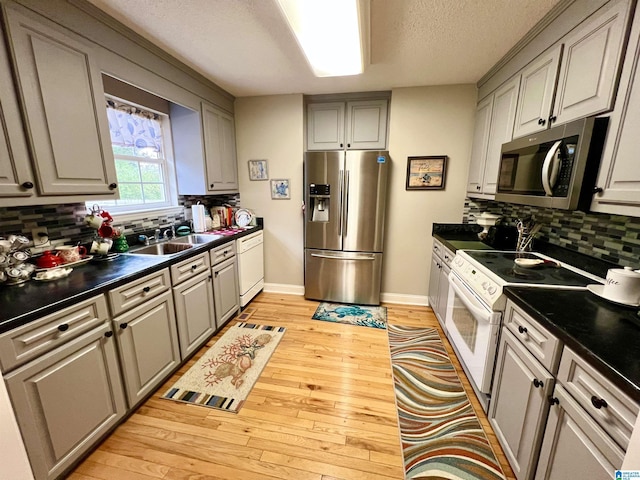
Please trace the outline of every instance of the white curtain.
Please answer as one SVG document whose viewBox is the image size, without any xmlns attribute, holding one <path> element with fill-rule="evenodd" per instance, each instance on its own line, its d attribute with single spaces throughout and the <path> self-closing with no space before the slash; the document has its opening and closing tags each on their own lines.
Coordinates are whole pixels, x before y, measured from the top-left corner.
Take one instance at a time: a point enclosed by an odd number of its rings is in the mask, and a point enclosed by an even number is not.
<svg viewBox="0 0 640 480">
<path fill-rule="evenodd" d="M 151 148 L 158 152 L 162 152 L 162 143 L 161 126 L 158 115 L 126 104 L 120 104 L 112 100 L 107 100 L 107 113 L 112 144 L 127 147 L 135 147 L 138 149 L 147 148 Z"/>
</svg>

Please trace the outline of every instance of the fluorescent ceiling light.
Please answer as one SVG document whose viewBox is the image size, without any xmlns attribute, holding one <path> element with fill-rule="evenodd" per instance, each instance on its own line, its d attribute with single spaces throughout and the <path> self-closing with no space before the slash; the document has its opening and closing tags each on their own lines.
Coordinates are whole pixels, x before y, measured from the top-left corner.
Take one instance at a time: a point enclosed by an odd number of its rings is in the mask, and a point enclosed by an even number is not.
<svg viewBox="0 0 640 480">
<path fill-rule="evenodd" d="M 277 0 L 315 75 L 319 77 L 355 75 L 363 73 L 366 59 L 365 50 L 368 45 L 364 41 L 368 36 L 368 0 Z"/>
</svg>

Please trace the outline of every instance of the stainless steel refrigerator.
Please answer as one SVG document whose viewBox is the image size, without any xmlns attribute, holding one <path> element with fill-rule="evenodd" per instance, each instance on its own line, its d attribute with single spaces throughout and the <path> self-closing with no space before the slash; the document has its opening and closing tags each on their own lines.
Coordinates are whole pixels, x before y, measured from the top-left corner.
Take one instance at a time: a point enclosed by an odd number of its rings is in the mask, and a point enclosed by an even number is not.
<svg viewBox="0 0 640 480">
<path fill-rule="evenodd" d="M 376 305 L 380 304 L 380 291 L 383 249 L 385 208 L 387 193 L 387 179 L 390 159 L 387 151 L 325 151 L 327 152 L 306 152 L 304 166 L 305 206 L 305 297 L 309 299 L 358 304 Z"/>
</svg>

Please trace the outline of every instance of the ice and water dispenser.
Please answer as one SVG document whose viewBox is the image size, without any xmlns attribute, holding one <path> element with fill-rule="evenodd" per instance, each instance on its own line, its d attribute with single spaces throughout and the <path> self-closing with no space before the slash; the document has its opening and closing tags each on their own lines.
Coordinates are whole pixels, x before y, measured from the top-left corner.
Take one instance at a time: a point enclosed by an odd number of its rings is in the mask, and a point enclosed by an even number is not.
<svg viewBox="0 0 640 480">
<path fill-rule="evenodd" d="M 310 222 L 329 222 L 329 214 L 331 198 L 330 197 L 330 184 L 309 184 L 309 200 L 311 213 Z"/>
</svg>

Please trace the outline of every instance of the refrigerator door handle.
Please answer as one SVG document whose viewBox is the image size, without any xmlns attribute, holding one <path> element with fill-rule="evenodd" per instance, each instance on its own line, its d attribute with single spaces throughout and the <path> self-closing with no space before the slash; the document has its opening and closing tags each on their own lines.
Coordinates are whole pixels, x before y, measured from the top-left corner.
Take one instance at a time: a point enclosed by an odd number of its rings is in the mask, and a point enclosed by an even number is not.
<svg viewBox="0 0 640 480">
<path fill-rule="evenodd" d="M 339 170 L 339 178 L 338 182 L 339 184 L 339 197 L 340 201 L 339 208 L 339 236 L 342 237 L 342 229 L 343 227 L 342 216 L 344 201 L 343 197 L 344 193 L 343 183 L 343 170 Z"/>
<path fill-rule="evenodd" d="M 312 253 L 311 256 L 313 257 L 330 259 L 347 260 L 362 260 L 371 261 L 375 260 L 375 255 L 360 255 L 350 256 L 338 255 L 322 254 Z"/>
<path fill-rule="evenodd" d="M 348 221 L 349 205 L 349 171 L 345 169 L 345 190 L 344 213 L 343 217 L 344 227 L 344 236 L 348 235 L 347 234 Z"/>
</svg>

